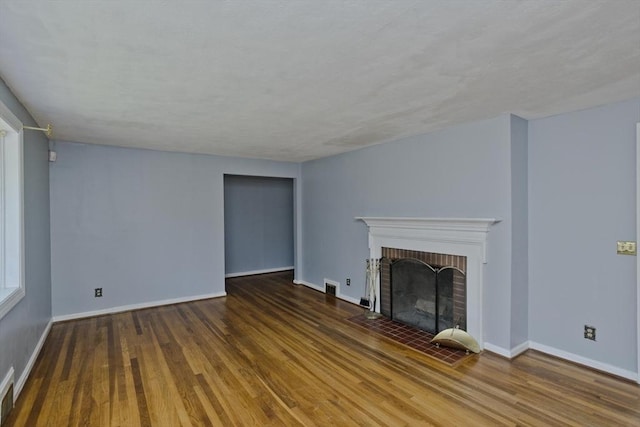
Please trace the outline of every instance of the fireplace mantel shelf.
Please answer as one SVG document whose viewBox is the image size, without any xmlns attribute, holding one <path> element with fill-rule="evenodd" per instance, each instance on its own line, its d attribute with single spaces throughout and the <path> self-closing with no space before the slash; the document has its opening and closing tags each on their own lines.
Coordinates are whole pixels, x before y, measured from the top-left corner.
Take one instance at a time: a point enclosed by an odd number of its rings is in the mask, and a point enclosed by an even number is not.
<svg viewBox="0 0 640 427">
<path fill-rule="evenodd" d="M 417 229 L 448 230 L 487 232 L 490 226 L 501 221 L 501 219 L 491 218 L 431 218 L 409 217 L 357 217 L 354 219 L 364 221 L 370 227 L 404 228 Z"/>
</svg>

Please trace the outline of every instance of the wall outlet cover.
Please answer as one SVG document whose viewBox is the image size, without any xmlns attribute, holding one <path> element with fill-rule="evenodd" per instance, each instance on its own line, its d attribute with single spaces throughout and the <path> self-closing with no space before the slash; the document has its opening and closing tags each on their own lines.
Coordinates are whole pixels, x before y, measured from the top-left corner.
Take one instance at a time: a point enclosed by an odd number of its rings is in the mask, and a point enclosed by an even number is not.
<svg viewBox="0 0 640 427">
<path fill-rule="evenodd" d="M 596 339 L 596 329 L 594 326 L 584 325 L 584 338 L 587 339 L 595 341 Z"/>
</svg>

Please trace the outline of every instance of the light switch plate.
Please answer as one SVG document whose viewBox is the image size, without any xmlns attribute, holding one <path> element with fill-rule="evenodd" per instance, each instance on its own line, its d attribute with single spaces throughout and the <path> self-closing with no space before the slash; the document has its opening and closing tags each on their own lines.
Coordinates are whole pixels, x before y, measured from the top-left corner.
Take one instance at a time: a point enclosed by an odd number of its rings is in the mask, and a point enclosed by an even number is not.
<svg viewBox="0 0 640 427">
<path fill-rule="evenodd" d="M 617 254 L 626 255 L 637 255 L 637 251 L 636 242 L 634 241 L 618 241 L 617 244 Z"/>
</svg>

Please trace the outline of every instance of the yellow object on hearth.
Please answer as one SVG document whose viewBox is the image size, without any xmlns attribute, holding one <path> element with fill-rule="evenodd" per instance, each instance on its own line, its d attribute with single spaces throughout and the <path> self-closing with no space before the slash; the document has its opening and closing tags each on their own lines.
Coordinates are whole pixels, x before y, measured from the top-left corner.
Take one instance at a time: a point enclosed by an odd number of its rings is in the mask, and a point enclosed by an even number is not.
<svg viewBox="0 0 640 427">
<path fill-rule="evenodd" d="M 480 347 L 475 339 L 465 331 L 456 327 L 457 328 L 450 328 L 443 330 L 434 337 L 431 342 L 432 343 L 454 348 L 466 350 L 475 353 L 480 353 Z"/>
</svg>

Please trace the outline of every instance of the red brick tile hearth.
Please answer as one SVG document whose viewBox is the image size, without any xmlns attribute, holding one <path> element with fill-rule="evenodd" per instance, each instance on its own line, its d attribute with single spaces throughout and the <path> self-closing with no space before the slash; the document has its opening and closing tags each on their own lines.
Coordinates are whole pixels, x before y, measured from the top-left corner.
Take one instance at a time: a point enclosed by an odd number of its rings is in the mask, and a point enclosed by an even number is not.
<svg viewBox="0 0 640 427">
<path fill-rule="evenodd" d="M 352 317 L 347 320 L 376 334 L 380 335 L 425 354 L 452 367 L 458 365 L 464 361 L 477 356 L 474 353 L 468 354 L 463 350 L 444 347 L 436 347 L 431 341 L 434 335 L 428 332 L 392 320 L 383 316 L 376 319 L 367 319 L 363 314 Z"/>
</svg>

